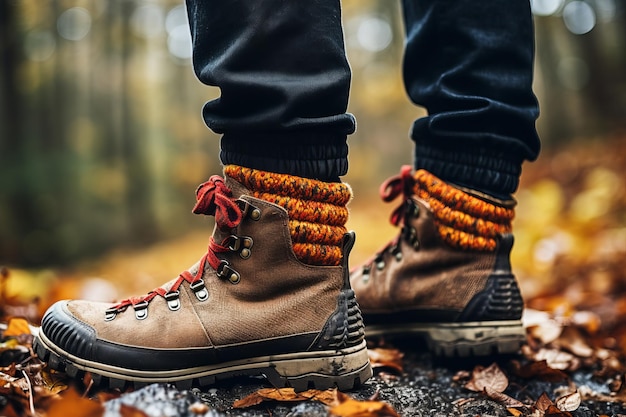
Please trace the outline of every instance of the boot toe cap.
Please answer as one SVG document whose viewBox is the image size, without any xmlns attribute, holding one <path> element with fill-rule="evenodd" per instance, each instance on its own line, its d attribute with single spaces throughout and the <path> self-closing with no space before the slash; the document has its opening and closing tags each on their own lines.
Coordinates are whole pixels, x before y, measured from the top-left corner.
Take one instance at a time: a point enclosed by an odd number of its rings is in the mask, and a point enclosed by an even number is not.
<svg viewBox="0 0 626 417">
<path fill-rule="evenodd" d="M 59 301 L 50 307 L 43 317 L 41 331 L 49 341 L 68 354 L 83 358 L 90 358 L 92 355 L 93 346 L 97 336 L 95 329 L 84 321 L 75 316 L 68 307 L 69 301 Z"/>
</svg>

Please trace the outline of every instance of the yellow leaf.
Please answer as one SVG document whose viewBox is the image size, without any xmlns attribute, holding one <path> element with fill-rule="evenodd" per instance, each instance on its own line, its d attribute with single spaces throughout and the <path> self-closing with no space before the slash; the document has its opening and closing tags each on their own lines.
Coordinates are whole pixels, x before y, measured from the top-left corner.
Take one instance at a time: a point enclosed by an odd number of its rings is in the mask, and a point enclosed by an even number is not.
<svg viewBox="0 0 626 417">
<path fill-rule="evenodd" d="M 18 336 L 26 334 L 31 334 L 30 328 L 27 320 L 20 318 L 10 318 L 7 329 L 4 333 L 4 337 L 13 336 Z"/>
<path fill-rule="evenodd" d="M 400 417 L 398 413 L 387 403 L 379 401 L 359 401 L 344 395 L 342 397 L 343 401 L 329 410 L 330 414 L 339 417 Z"/>
</svg>

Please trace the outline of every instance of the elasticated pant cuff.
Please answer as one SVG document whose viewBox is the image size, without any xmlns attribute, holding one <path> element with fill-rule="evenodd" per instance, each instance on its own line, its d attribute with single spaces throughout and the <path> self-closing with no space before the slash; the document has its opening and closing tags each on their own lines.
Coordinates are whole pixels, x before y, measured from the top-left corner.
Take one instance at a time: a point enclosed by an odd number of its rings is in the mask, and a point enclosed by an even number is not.
<svg viewBox="0 0 626 417">
<path fill-rule="evenodd" d="M 220 158 L 224 165 L 232 164 L 270 172 L 286 174 L 329 182 L 339 182 L 339 177 L 345 175 L 348 169 L 348 156 L 347 135 L 331 135 L 324 133 L 255 134 L 249 134 L 227 133 L 222 136 Z"/>
<path fill-rule="evenodd" d="M 415 150 L 415 168 L 426 170 L 444 181 L 455 184 L 478 191 L 499 199 L 510 199 L 512 194 L 518 189 L 523 159 L 520 155 L 515 155 L 505 150 L 478 148 L 450 149 L 424 145 L 417 143 Z"/>
</svg>

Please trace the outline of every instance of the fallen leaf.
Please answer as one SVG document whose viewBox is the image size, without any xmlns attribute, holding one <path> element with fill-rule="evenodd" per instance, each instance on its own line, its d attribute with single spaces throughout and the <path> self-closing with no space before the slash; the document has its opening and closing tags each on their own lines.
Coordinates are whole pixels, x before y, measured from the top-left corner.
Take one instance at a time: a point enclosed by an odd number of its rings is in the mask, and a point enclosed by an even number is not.
<svg viewBox="0 0 626 417">
<path fill-rule="evenodd" d="M 543 415 L 546 417 L 572 417 L 571 413 L 567 411 L 560 410 L 559 408 L 554 405 L 550 405 Z"/>
<path fill-rule="evenodd" d="M 517 417 L 521 416 L 523 413 L 523 411 L 518 410 L 514 408 L 507 408 L 507 410 L 512 416 Z"/>
<path fill-rule="evenodd" d="M 527 358 L 534 361 L 546 361 L 547 365 L 553 369 L 574 371 L 580 367 L 580 360 L 571 354 L 558 349 L 550 348 L 542 348 L 535 352 L 524 348 L 523 346 L 522 351 Z"/>
<path fill-rule="evenodd" d="M 534 407 L 539 410 L 542 411 L 546 411 L 549 407 L 555 405 L 552 401 L 545 392 L 536 400 Z"/>
<path fill-rule="evenodd" d="M 14 317 L 9 320 L 7 328 L 3 333 L 4 337 L 25 335 L 26 334 L 31 334 L 29 323 L 26 319 Z"/>
<path fill-rule="evenodd" d="M 404 355 L 402 352 L 397 349 L 379 348 L 374 348 L 372 349 L 368 349 L 368 354 L 372 368 L 377 368 L 382 367 L 394 369 L 398 372 L 403 372 L 403 366 L 402 362 Z"/>
<path fill-rule="evenodd" d="M 595 350 L 588 345 L 579 330 L 573 327 L 566 327 L 560 337 L 557 339 L 556 344 L 562 348 L 579 357 L 587 358 L 592 356 Z"/>
<path fill-rule="evenodd" d="M 48 370 L 47 368 L 41 371 L 42 382 L 44 387 L 54 394 L 57 394 L 69 388 L 67 382 L 68 378 L 66 374 L 51 370 Z"/>
<path fill-rule="evenodd" d="M 566 380 L 569 377 L 563 371 L 549 367 L 546 360 L 543 360 L 535 362 L 530 362 L 522 366 L 518 361 L 512 361 L 515 374 L 523 378 L 528 379 L 536 378 L 548 382 L 558 382 Z"/>
<path fill-rule="evenodd" d="M 62 395 L 59 400 L 52 402 L 47 411 L 47 417 L 101 417 L 104 413 L 104 407 L 99 403 L 82 397 L 73 389 L 68 389 Z"/>
<path fill-rule="evenodd" d="M 340 403 L 332 407 L 329 411 L 331 415 L 339 417 L 400 417 L 400 415 L 388 404 L 384 402 L 367 400 L 363 401 L 356 400 L 340 392 L 337 392 L 337 399 Z"/>
<path fill-rule="evenodd" d="M 516 399 L 507 395 L 502 392 L 496 391 L 486 386 L 483 392 L 487 395 L 487 397 L 507 407 L 524 407 L 524 404 Z"/>
<path fill-rule="evenodd" d="M 508 379 L 495 362 L 486 368 L 479 365 L 475 367 L 472 373 L 472 377 L 469 382 L 466 383 L 464 387 L 472 391 L 483 392 L 487 387 L 493 391 L 502 392 L 507 388 L 509 382 Z"/>
<path fill-rule="evenodd" d="M 537 323 L 527 328 L 528 334 L 538 340 L 543 344 L 547 344 L 557 339 L 561 334 L 563 330 L 563 325 L 555 320 L 551 318 L 542 321 Z"/>
<path fill-rule="evenodd" d="M 296 393 L 293 388 L 262 388 L 247 396 L 242 399 L 236 400 L 233 404 L 233 408 L 245 408 L 260 404 L 265 401 L 275 401 L 288 402 L 299 401 L 316 400 L 328 405 L 335 403 L 335 390 L 331 389 L 325 391 L 313 389 Z"/>
<path fill-rule="evenodd" d="M 574 392 L 560 397 L 556 400 L 556 405 L 559 410 L 564 411 L 574 411 L 579 408 L 582 400 L 579 391 Z"/>
</svg>

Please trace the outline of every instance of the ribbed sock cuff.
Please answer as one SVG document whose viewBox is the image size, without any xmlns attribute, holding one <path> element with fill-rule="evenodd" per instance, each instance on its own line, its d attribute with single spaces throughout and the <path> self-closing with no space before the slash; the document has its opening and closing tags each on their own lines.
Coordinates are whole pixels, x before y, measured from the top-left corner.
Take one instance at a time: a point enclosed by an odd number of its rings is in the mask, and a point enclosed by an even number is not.
<svg viewBox="0 0 626 417">
<path fill-rule="evenodd" d="M 415 182 L 414 191 L 416 196 L 428 202 L 431 207 L 440 236 L 450 246 L 468 250 L 491 251 L 496 248 L 498 235 L 512 232 L 512 223 L 515 213 L 513 208 L 497 205 L 471 195 L 448 184 L 425 170 L 418 170 L 414 176 Z"/>
<path fill-rule="evenodd" d="M 352 196 L 351 188 L 346 183 L 331 183 L 283 174 L 257 170 L 234 165 L 226 165 L 223 173 L 247 188 L 254 197 L 277 204 L 287 210 L 289 217 L 289 226 L 294 252 L 299 260 L 305 263 L 315 265 L 339 265 L 343 256 L 341 247 L 344 235 L 347 230 L 345 226 L 348 219 L 348 211 L 346 206 Z"/>
<path fill-rule="evenodd" d="M 416 143 L 414 166 L 416 170 L 423 169 L 431 173 L 444 181 L 481 192 L 495 198 L 505 200 L 510 199 L 512 194 L 517 190 L 521 173 L 523 157 L 516 155 L 511 155 L 511 153 L 495 149 L 473 149 L 469 148 L 457 149 L 438 148 L 433 146 Z"/>
<path fill-rule="evenodd" d="M 302 133 L 295 132 L 287 134 L 250 134 L 230 133 L 224 134 L 221 143 L 220 159 L 224 165 L 231 164 L 271 172 L 286 174 L 328 182 L 339 182 L 339 177 L 345 175 L 348 170 L 348 148 L 346 135 L 332 135 L 317 133 Z"/>
</svg>

